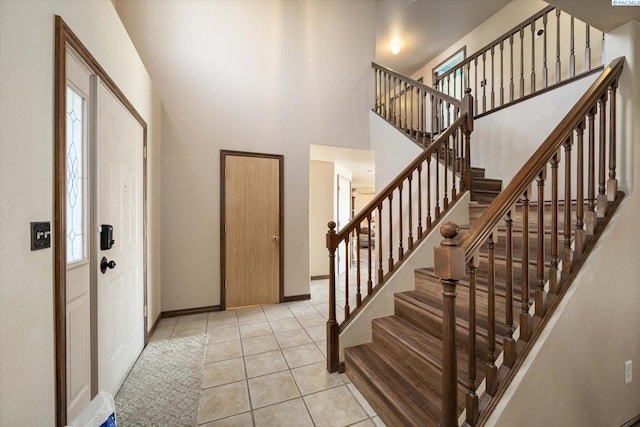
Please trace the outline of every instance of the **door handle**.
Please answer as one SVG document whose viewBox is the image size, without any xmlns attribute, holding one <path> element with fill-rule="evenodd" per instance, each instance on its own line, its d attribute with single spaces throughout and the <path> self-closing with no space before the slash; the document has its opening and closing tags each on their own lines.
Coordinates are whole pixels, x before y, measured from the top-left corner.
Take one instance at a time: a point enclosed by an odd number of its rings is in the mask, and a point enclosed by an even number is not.
<svg viewBox="0 0 640 427">
<path fill-rule="evenodd" d="M 103 274 L 106 272 L 107 268 L 112 269 L 116 267 L 116 265 L 115 261 L 111 260 L 112 261 L 108 261 L 106 257 L 101 258 L 100 269 Z"/>
<path fill-rule="evenodd" d="M 279 236 L 274 235 L 272 238 L 273 241 L 279 241 Z"/>
</svg>

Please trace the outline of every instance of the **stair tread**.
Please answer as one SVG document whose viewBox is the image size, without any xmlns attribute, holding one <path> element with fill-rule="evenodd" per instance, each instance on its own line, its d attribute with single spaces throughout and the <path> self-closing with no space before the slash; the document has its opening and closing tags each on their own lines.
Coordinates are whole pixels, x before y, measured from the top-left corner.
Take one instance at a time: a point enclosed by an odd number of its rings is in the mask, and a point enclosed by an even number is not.
<svg viewBox="0 0 640 427">
<path fill-rule="evenodd" d="M 366 396 L 372 392 L 379 394 L 380 398 L 392 405 L 391 412 L 397 416 L 403 416 L 410 425 L 420 426 L 425 424 L 436 425 L 439 420 L 439 405 L 429 398 L 420 399 L 419 395 L 415 393 L 413 388 L 404 381 L 395 372 L 383 358 L 379 356 L 372 344 L 364 344 L 345 349 L 345 354 L 348 359 L 356 360 L 360 363 L 354 363 L 352 369 L 361 371 L 366 377 L 367 384 L 362 384 L 364 390 L 360 390 Z M 384 417 L 384 412 L 376 398 L 369 397 L 369 402 L 378 413 Z M 350 377 L 356 385 L 360 385 L 361 379 Z M 439 400 L 434 395 L 433 400 Z"/>
</svg>

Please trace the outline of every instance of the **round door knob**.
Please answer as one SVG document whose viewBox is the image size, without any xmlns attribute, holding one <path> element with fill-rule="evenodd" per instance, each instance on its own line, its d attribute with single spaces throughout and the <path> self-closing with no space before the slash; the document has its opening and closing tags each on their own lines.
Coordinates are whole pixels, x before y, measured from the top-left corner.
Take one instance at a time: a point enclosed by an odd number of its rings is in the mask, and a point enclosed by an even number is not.
<svg viewBox="0 0 640 427">
<path fill-rule="evenodd" d="M 112 269 L 116 267 L 116 265 L 115 261 L 111 260 L 112 261 L 108 261 L 106 257 L 101 258 L 100 269 L 103 274 L 106 272 L 107 268 Z"/>
<path fill-rule="evenodd" d="M 277 241 L 279 240 L 279 236 L 275 236 L 275 235 L 272 237 L 273 241 Z"/>
</svg>

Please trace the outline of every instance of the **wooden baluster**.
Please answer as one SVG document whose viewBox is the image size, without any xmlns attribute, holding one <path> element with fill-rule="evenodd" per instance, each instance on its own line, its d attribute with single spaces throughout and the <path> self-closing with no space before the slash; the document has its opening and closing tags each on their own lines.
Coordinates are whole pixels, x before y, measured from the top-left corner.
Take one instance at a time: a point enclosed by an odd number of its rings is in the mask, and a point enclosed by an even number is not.
<svg viewBox="0 0 640 427">
<path fill-rule="evenodd" d="M 368 269 L 367 290 L 367 295 L 371 295 L 373 289 L 372 272 L 373 257 L 372 252 L 372 245 L 371 226 L 372 218 L 370 213 L 367 217 L 367 229 L 368 227 L 367 240 L 368 244 L 367 251 L 368 261 L 367 265 Z"/>
<path fill-rule="evenodd" d="M 442 150 L 444 151 L 443 183 L 443 209 L 446 210 L 448 209 L 449 200 L 448 197 L 448 170 L 449 166 L 450 146 L 450 137 L 447 137 L 447 139 L 443 146 Z"/>
<path fill-rule="evenodd" d="M 336 317 L 336 270 L 335 266 L 336 250 L 338 246 L 336 227 L 336 223 L 332 221 L 328 223 L 329 230 L 326 237 L 326 245 L 329 251 L 329 315 L 326 326 L 327 330 L 327 368 L 328 372 L 335 372 L 338 370 L 339 356 L 339 346 L 338 342 L 339 336 L 339 329 Z"/>
<path fill-rule="evenodd" d="M 486 105 L 486 88 L 487 84 L 486 73 L 486 52 L 485 50 L 482 54 L 482 64 L 483 62 L 482 71 L 482 104 L 483 113 L 487 111 Z"/>
<path fill-rule="evenodd" d="M 587 23 L 586 27 L 585 42 L 585 58 L 584 71 L 589 71 L 591 68 L 591 58 L 590 37 L 590 27 Z"/>
<path fill-rule="evenodd" d="M 458 226 L 451 222 L 446 222 L 440 228 L 441 235 L 445 238 L 440 245 L 434 248 L 434 272 L 440 279 L 443 290 L 443 330 L 442 334 L 443 346 L 442 359 L 443 363 L 442 374 L 442 414 L 441 427 L 452 427 L 458 425 L 457 406 L 457 362 L 456 339 L 456 318 L 455 309 L 456 287 L 460 279 L 464 278 L 465 263 L 464 258 L 464 251 L 459 247 L 455 238 L 458 233 Z"/>
<path fill-rule="evenodd" d="M 451 74 L 453 77 L 453 86 L 452 84 L 453 90 L 453 96 L 457 98 L 456 94 L 457 92 L 457 80 L 456 76 L 457 72 L 456 73 L 455 67 Z"/>
<path fill-rule="evenodd" d="M 545 226 L 544 222 L 545 200 L 545 193 L 546 165 L 538 175 L 537 180 L 538 193 L 537 208 L 538 233 L 537 256 L 537 288 L 535 292 L 535 314 L 539 317 L 544 316 L 546 310 L 547 296 L 544 289 L 545 283 L 544 275 L 545 267 Z M 528 264 L 529 260 L 522 260 Z"/>
<path fill-rule="evenodd" d="M 575 75 L 575 60 L 574 37 L 574 18 L 572 15 L 570 18 L 570 53 L 569 64 L 570 72 L 569 70 L 570 77 L 574 77 Z"/>
<path fill-rule="evenodd" d="M 470 89 L 466 89 L 462 105 L 463 110 L 466 114 L 466 121 L 463 125 L 462 130 L 464 134 L 464 188 L 470 191 L 473 191 L 473 176 L 471 170 L 471 149 L 470 136 L 474 128 L 472 109 L 473 103 L 473 97 L 470 92 Z"/>
<path fill-rule="evenodd" d="M 607 182 L 607 201 L 612 202 L 616 200 L 617 194 L 616 163 L 616 92 L 618 83 L 616 79 L 609 88 L 609 97 L 610 101 L 609 110 L 610 115 L 609 120 L 609 178 Z"/>
<path fill-rule="evenodd" d="M 441 153 L 441 148 L 437 149 L 436 157 L 437 161 L 435 163 L 435 209 L 434 216 L 437 221 L 440 217 L 440 161 L 439 161 Z"/>
<path fill-rule="evenodd" d="M 388 198 L 389 202 L 389 216 L 388 214 L 389 222 L 389 249 L 388 268 L 388 272 L 392 272 L 394 268 L 393 247 L 393 213 L 392 215 L 393 207 L 392 201 L 393 199 L 393 193 L 391 193 Z"/>
<path fill-rule="evenodd" d="M 403 202 L 402 198 L 403 190 L 403 183 L 400 183 L 398 188 L 399 196 L 399 213 L 398 217 L 399 225 L 399 234 L 398 257 L 399 262 L 404 258 L 403 237 Z"/>
<path fill-rule="evenodd" d="M 448 95 L 450 95 L 451 94 L 450 89 L 450 78 L 451 74 L 449 72 L 446 77 L 446 91 L 443 91 Z"/>
<path fill-rule="evenodd" d="M 582 254 L 584 246 L 586 242 L 586 233 L 584 229 L 584 131 L 585 125 L 584 120 L 581 120 L 576 128 L 577 136 L 577 174 L 576 179 L 577 193 L 576 197 L 577 201 L 575 245 L 575 256 L 578 257 Z"/>
<path fill-rule="evenodd" d="M 418 173 L 418 216 L 417 214 L 418 224 L 417 233 L 418 239 L 422 238 L 423 231 L 422 224 L 422 183 L 421 185 L 422 180 L 421 178 L 422 164 L 420 164 L 417 169 Z"/>
<path fill-rule="evenodd" d="M 500 106 L 504 105 L 504 51 L 504 40 L 501 40 L 500 43 L 500 92 L 499 96 L 500 102 Z"/>
<path fill-rule="evenodd" d="M 437 107 L 434 95 L 430 93 L 431 109 L 431 138 L 433 141 L 434 137 L 434 136 L 437 132 Z M 426 147 L 426 142 L 425 145 Z"/>
<path fill-rule="evenodd" d="M 506 335 L 503 341 L 503 346 L 504 362 L 507 367 L 513 367 L 516 355 L 516 347 L 513 335 L 515 330 L 514 326 L 513 303 L 513 221 L 511 217 L 511 211 L 509 211 L 505 219 L 506 229 L 505 243 L 506 259 L 506 275 L 505 279 L 506 295 L 505 301 L 506 305 L 505 315 Z"/>
<path fill-rule="evenodd" d="M 558 164 L 560 160 L 560 149 L 553 156 L 551 160 L 552 184 L 552 193 L 551 212 L 552 216 L 551 227 L 551 258 L 549 274 L 549 292 L 555 295 L 559 292 L 557 273 L 559 262 L 559 249 L 558 234 L 559 236 L 558 223 Z"/>
<path fill-rule="evenodd" d="M 412 219 L 413 215 L 412 192 L 412 187 L 413 171 L 408 178 L 408 183 L 409 187 L 408 192 L 408 200 L 409 198 L 408 207 L 409 211 L 408 216 L 408 247 L 410 252 L 413 248 L 413 221 Z"/>
<path fill-rule="evenodd" d="M 411 89 L 410 104 L 410 135 L 415 138 L 414 118 L 414 89 L 412 85 Z"/>
<path fill-rule="evenodd" d="M 432 225 L 432 221 L 431 208 L 432 204 L 431 197 L 431 169 L 430 165 L 431 161 L 431 156 L 427 160 L 427 174 L 426 172 L 427 180 L 427 209 L 426 226 L 427 230 L 430 230 Z"/>
<path fill-rule="evenodd" d="M 464 91 L 463 91 L 465 94 L 467 89 L 471 90 L 470 87 L 470 72 L 471 62 L 467 62 L 466 67 L 466 75 L 464 79 L 465 80 Z"/>
<path fill-rule="evenodd" d="M 477 384 L 476 383 L 476 344 L 477 340 L 476 335 L 476 272 L 479 262 L 478 256 L 473 256 L 467 264 L 469 271 L 469 323 L 468 336 L 469 344 L 468 373 L 469 377 L 468 386 L 468 391 L 466 397 L 466 420 L 469 425 L 475 425 L 478 419 L 479 415 L 478 397 L 476 393 Z"/>
<path fill-rule="evenodd" d="M 561 71 L 560 50 L 560 18 L 561 10 L 556 8 L 556 84 L 561 83 Z"/>
<path fill-rule="evenodd" d="M 607 97 L 606 99 L 606 93 L 599 99 L 599 114 L 600 118 L 599 129 L 600 133 L 599 148 L 599 183 L 596 205 L 597 218 L 603 218 L 606 212 L 607 198 L 605 194 L 605 180 L 606 168 L 605 164 L 606 156 L 606 109 Z"/>
<path fill-rule="evenodd" d="M 408 119 L 409 107 L 407 106 L 407 102 L 409 87 L 410 87 L 408 83 L 405 83 L 405 88 L 403 97 L 404 99 L 404 109 L 403 107 L 404 113 L 404 127 L 405 131 L 408 130 L 410 131 Z"/>
<path fill-rule="evenodd" d="M 378 249 L 378 277 L 377 279 L 378 285 L 382 284 L 384 275 L 383 267 L 383 218 L 382 216 L 383 204 L 381 201 L 378 207 L 378 212 L 377 219 L 378 217 L 377 226 L 378 240 L 376 244 Z"/>
<path fill-rule="evenodd" d="M 345 259 L 344 257 L 345 269 L 345 297 L 344 316 L 345 314 L 344 321 L 348 320 L 350 317 L 349 292 L 350 281 L 349 254 L 350 247 L 349 246 L 349 234 L 345 238 L 344 249 Z"/>
<path fill-rule="evenodd" d="M 374 69 L 374 98 L 375 102 L 374 105 L 374 109 L 378 114 L 379 112 L 379 101 L 378 97 L 379 91 L 378 92 L 379 78 L 379 71 L 378 69 Z"/>
<path fill-rule="evenodd" d="M 457 177 L 458 153 L 457 147 L 458 148 L 460 130 L 459 128 L 454 131 L 454 134 L 452 135 L 453 141 L 453 146 L 451 158 L 452 168 L 452 181 L 451 196 L 451 200 L 454 201 L 457 199 L 456 183 Z"/>
<path fill-rule="evenodd" d="M 393 76 L 393 101 L 391 105 L 391 107 L 393 110 L 393 124 L 397 126 L 398 126 L 398 107 L 395 105 L 398 101 L 396 88 L 398 84 L 398 78 L 395 76 Z"/>
<path fill-rule="evenodd" d="M 356 255 L 356 308 L 360 307 L 362 299 L 361 294 L 361 270 L 360 266 L 361 264 L 360 245 L 359 238 L 361 229 L 360 224 L 356 224 L 356 233 L 354 237 L 354 243 Z"/>
<path fill-rule="evenodd" d="M 573 143 L 573 134 L 565 142 L 563 146 L 565 150 L 565 166 L 564 199 L 564 236 L 563 265 L 562 272 L 567 275 L 571 270 L 571 264 L 573 260 L 571 245 L 571 209 L 572 205 L 571 188 L 571 147 Z"/>
<path fill-rule="evenodd" d="M 521 29 L 520 30 L 520 97 L 524 97 L 524 28 L 523 28 Z"/>
<path fill-rule="evenodd" d="M 587 113 L 588 129 L 588 153 L 587 166 L 588 170 L 587 175 L 587 183 L 588 187 L 587 196 L 587 211 L 585 216 L 586 228 L 586 233 L 589 237 L 594 235 L 597 223 L 597 216 L 595 210 L 595 119 L 596 111 L 595 106 Z"/>
<path fill-rule="evenodd" d="M 535 93 L 536 89 L 536 84 L 535 61 L 535 20 L 531 24 L 531 81 L 531 93 Z"/>
<path fill-rule="evenodd" d="M 478 58 L 477 55 L 474 59 L 474 74 L 475 84 L 473 92 L 476 96 L 475 101 L 474 112 L 477 116 L 478 113 L 479 115 L 478 102 L 479 97 L 477 96 L 478 92 L 478 66 L 477 68 L 478 62 Z"/>
<path fill-rule="evenodd" d="M 547 23 L 548 15 L 544 13 L 543 18 L 543 88 L 548 88 L 548 77 L 547 54 Z"/>
<path fill-rule="evenodd" d="M 384 111 L 384 115 L 388 122 L 389 120 L 390 122 L 390 110 L 389 106 L 390 100 L 389 84 L 388 79 L 389 79 L 389 75 L 385 72 L 384 77 L 384 96 L 385 102 Z"/>
<path fill-rule="evenodd" d="M 495 364 L 496 355 L 495 350 L 495 251 L 494 234 L 492 231 L 487 242 L 488 256 L 488 313 L 487 336 L 488 356 L 486 364 L 486 390 L 489 395 L 494 396 L 497 390 L 498 382 L 497 368 Z"/>
<path fill-rule="evenodd" d="M 513 49 L 513 35 L 512 33 L 509 37 L 510 49 L 510 72 L 509 95 L 509 100 L 511 103 L 514 99 L 514 72 Z"/>
<path fill-rule="evenodd" d="M 529 279 L 528 262 L 525 261 L 529 259 L 529 195 L 530 189 L 526 189 L 521 199 L 522 211 L 522 253 L 521 257 L 522 261 L 521 298 L 521 310 L 519 322 L 520 328 L 520 338 L 524 341 L 528 341 L 531 335 L 532 330 L 531 317 L 529 313 Z"/>
<path fill-rule="evenodd" d="M 427 103 L 427 92 L 423 91 L 422 113 L 422 119 L 423 141 L 423 146 L 427 146 L 428 142 L 427 137 L 426 124 L 427 120 L 426 115 L 428 110 L 426 105 Z M 433 131 L 433 129 L 431 129 L 431 134 Z"/>
<path fill-rule="evenodd" d="M 494 46 L 492 46 L 491 49 L 491 86 L 490 101 L 491 109 L 495 109 L 495 97 L 494 84 L 495 80 L 494 65 Z"/>
</svg>

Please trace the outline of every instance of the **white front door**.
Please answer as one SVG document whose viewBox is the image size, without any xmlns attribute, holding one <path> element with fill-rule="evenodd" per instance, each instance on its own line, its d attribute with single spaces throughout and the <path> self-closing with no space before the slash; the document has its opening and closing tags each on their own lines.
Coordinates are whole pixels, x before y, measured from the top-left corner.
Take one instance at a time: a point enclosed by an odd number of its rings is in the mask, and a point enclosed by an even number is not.
<svg viewBox="0 0 640 427">
<path fill-rule="evenodd" d="M 144 284 L 143 239 L 143 128 L 103 84 L 98 83 L 97 172 L 97 225 L 104 230 L 108 224 L 113 227 L 113 246 L 108 249 L 102 248 L 100 231 L 96 235 L 98 246 L 97 256 L 98 330 L 98 363 L 99 367 L 98 382 L 99 389 L 115 395 L 144 346 L 143 288 Z M 110 264 L 105 271 L 100 270 L 103 257 Z"/>
</svg>

